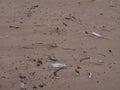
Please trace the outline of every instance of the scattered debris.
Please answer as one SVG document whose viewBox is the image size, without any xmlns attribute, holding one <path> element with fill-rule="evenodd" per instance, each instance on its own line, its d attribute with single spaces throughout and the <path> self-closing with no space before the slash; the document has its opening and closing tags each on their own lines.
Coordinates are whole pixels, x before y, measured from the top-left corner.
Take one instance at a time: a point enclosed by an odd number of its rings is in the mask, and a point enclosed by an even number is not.
<svg viewBox="0 0 120 90">
<path fill-rule="evenodd" d="M 17 29 L 21 27 L 16 26 L 9 26 L 9 28 L 14 28 Z"/>
<path fill-rule="evenodd" d="M 19 74 L 19 78 L 22 79 L 26 79 L 26 76 L 20 75 Z"/>
<path fill-rule="evenodd" d="M 81 62 L 87 59 L 90 59 L 90 57 L 86 57 L 81 59 L 80 58 L 80 62 Z"/>
<path fill-rule="evenodd" d="M 63 22 L 63 25 L 66 26 L 67 26 L 67 24 Z"/>
<path fill-rule="evenodd" d="M 97 53 L 97 54 L 102 56 L 105 57 L 106 57 L 106 55 L 101 53 Z"/>
<path fill-rule="evenodd" d="M 71 20 L 72 21 L 76 20 L 76 17 L 71 15 L 69 17 L 65 17 L 66 20 Z"/>
<path fill-rule="evenodd" d="M 99 38 L 103 36 L 95 32 L 92 32 L 92 36 L 93 35 Z"/>
<path fill-rule="evenodd" d="M 59 71 L 66 68 L 67 67 L 60 67 L 56 69 L 53 73 L 53 74 L 55 77 L 59 77 L 60 76 L 56 73 Z M 64 66 L 65 66 L 65 65 L 64 64 Z"/>
<path fill-rule="evenodd" d="M 81 67 L 79 66 L 77 66 L 77 69 L 81 69 Z"/>
<path fill-rule="evenodd" d="M 39 66 L 44 63 L 40 60 L 37 61 L 37 66 Z"/>
<path fill-rule="evenodd" d="M 38 8 L 39 6 L 40 5 L 35 5 L 30 8 L 31 10 L 34 9 Z"/>
<path fill-rule="evenodd" d="M 60 76 L 56 73 L 59 71 L 65 68 L 61 67 L 57 69 L 53 72 L 53 73 L 55 77 L 59 77 Z"/>
<path fill-rule="evenodd" d="M 36 89 L 37 89 L 37 86 L 35 85 L 31 88 Z"/>
<path fill-rule="evenodd" d="M 40 84 L 39 87 L 42 88 L 45 86 L 42 84 Z"/>
<path fill-rule="evenodd" d="M 113 51 L 111 50 L 107 50 L 111 53 Z"/>
<path fill-rule="evenodd" d="M 70 20 L 72 18 L 68 17 L 65 17 L 65 19 Z"/>
<path fill-rule="evenodd" d="M 95 59 L 91 60 L 87 62 L 86 63 L 86 64 L 91 65 L 103 65 L 105 63 L 101 60 L 93 60 Z"/>
<path fill-rule="evenodd" d="M 30 76 L 34 76 L 35 74 L 35 72 L 30 72 L 29 74 Z"/>
<path fill-rule="evenodd" d="M 89 76 L 87 77 L 92 78 L 93 75 L 90 71 L 88 74 Z"/>
<path fill-rule="evenodd" d="M 58 47 L 57 44 L 58 43 L 52 43 L 48 44 L 50 49 Z"/>
<path fill-rule="evenodd" d="M 66 68 L 68 66 L 66 64 L 56 63 L 52 64 L 53 67 L 58 68 Z"/>
<path fill-rule="evenodd" d="M 76 68 L 75 72 L 79 75 L 80 75 L 80 73 Z"/>
<path fill-rule="evenodd" d="M 86 30 L 85 33 L 85 34 L 89 34 Z"/>
<path fill-rule="evenodd" d="M 25 85 L 25 84 L 22 80 L 20 83 L 20 89 L 22 90 L 26 90 Z"/>
<path fill-rule="evenodd" d="M 43 59 L 48 60 L 55 62 L 59 60 L 58 59 L 53 58 L 49 55 L 45 55 L 43 58 Z"/>
<path fill-rule="evenodd" d="M 37 85 L 41 88 L 42 88 L 47 85 L 44 83 Z"/>
<path fill-rule="evenodd" d="M 33 12 L 35 12 L 33 10 L 39 7 L 39 5 L 35 5 L 33 6 L 29 9 L 27 13 L 27 17 L 31 17 Z"/>
<path fill-rule="evenodd" d="M 59 30 L 60 30 L 58 26 L 56 29 L 55 29 L 57 34 L 58 34 L 59 36 L 60 32 Z"/>
<path fill-rule="evenodd" d="M 44 83 L 41 84 L 32 86 L 34 87 L 31 87 L 35 90 L 39 88 L 42 88 L 47 85 Z"/>
<path fill-rule="evenodd" d="M 32 16 L 32 12 L 30 11 L 27 12 L 27 17 L 28 17 Z"/>
</svg>

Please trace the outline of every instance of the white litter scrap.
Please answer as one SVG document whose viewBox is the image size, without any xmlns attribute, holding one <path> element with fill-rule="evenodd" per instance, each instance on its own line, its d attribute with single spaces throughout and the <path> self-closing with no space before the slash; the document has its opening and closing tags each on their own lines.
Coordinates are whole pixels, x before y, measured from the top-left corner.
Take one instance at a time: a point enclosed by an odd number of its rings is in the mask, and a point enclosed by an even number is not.
<svg viewBox="0 0 120 90">
<path fill-rule="evenodd" d="M 93 74 L 90 72 L 89 71 L 89 76 L 87 77 L 92 78 Z"/>
<path fill-rule="evenodd" d="M 93 35 L 100 38 L 101 36 L 102 38 L 102 35 L 95 32 L 92 32 L 92 36 Z"/>
<path fill-rule="evenodd" d="M 22 80 L 20 83 L 20 87 L 21 89 L 25 89 L 25 84 Z"/>
<path fill-rule="evenodd" d="M 56 63 L 52 64 L 53 67 L 58 68 L 66 68 L 68 66 L 66 64 Z"/>
</svg>

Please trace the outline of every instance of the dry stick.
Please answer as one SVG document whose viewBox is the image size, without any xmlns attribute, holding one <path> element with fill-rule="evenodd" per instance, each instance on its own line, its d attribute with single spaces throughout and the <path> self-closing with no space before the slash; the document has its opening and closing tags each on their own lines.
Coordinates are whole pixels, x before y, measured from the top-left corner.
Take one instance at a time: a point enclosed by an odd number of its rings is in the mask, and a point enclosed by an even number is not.
<svg viewBox="0 0 120 90">
<path fill-rule="evenodd" d="M 64 26 L 67 26 L 67 24 L 63 22 Z"/>
<path fill-rule="evenodd" d="M 57 76 L 57 72 L 63 69 L 66 69 L 63 67 L 61 67 L 57 69 L 52 73 L 56 76 Z"/>
<path fill-rule="evenodd" d="M 101 53 L 97 53 L 97 54 L 102 56 L 105 57 L 106 57 L 106 55 Z"/>
<path fill-rule="evenodd" d="M 90 57 L 86 57 L 81 59 L 80 60 L 81 63 L 83 60 L 90 59 Z"/>
</svg>

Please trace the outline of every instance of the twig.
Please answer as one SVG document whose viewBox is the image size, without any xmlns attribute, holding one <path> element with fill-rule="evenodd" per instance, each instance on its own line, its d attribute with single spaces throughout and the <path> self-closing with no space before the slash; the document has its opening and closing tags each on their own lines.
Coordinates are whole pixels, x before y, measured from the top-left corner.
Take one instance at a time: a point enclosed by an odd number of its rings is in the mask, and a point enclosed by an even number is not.
<svg viewBox="0 0 120 90">
<path fill-rule="evenodd" d="M 99 55 L 106 57 L 107 56 L 101 53 L 96 53 Z"/>
<path fill-rule="evenodd" d="M 86 57 L 81 59 L 80 60 L 81 63 L 83 60 L 90 59 L 90 57 Z"/>
<path fill-rule="evenodd" d="M 53 72 L 54 76 L 58 76 L 57 73 L 59 71 L 66 68 L 63 67 L 61 67 L 57 69 Z"/>
</svg>

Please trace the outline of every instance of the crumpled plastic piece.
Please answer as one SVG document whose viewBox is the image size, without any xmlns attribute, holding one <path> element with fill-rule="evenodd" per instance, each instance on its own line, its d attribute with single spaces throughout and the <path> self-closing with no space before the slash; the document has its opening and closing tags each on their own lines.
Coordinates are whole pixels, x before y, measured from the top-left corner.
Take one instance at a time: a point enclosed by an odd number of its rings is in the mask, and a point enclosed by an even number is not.
<svg viewBox="0 0 120 90">
<path fill-rule="evenodd" d="M 57 63 L 53 63 L 52 66 L 56 68 L 66 68 L 68 66 L 65 64 Z"/>
</svg>

